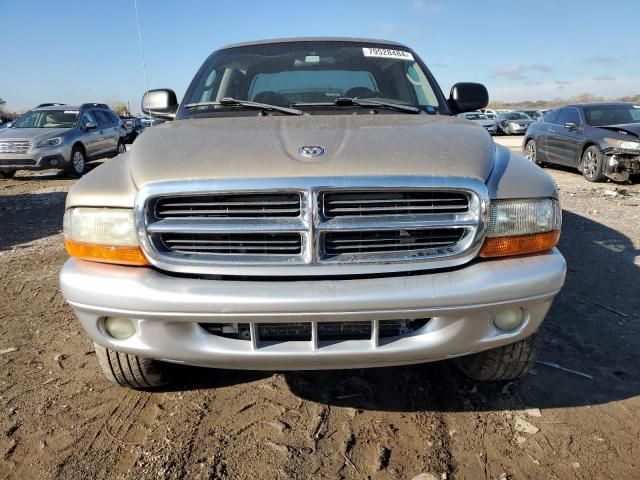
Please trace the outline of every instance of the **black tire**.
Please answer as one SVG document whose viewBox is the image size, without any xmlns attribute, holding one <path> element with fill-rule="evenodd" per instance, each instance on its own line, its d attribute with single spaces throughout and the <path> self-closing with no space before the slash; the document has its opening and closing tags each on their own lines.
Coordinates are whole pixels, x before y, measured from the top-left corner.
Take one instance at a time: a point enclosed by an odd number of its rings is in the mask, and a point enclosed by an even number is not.
<svg viewBox="0 0 640 480">
<path fill-rule="evenodd" d="M 607 178 L 603 173 L 603 156 L 598 147 L 594 145 L 590 145 L 583 153 L 580 164 L 580 169 L 585 179 L 591 182 L 597 183 L 605 181 Z"/>
<path fill-rule="evenodd" d="M 118 143 L 116 154 L 116 156 L 126 152 L 126 146 L 124 141 L 122 140 L 121 139 Z"/>
<path fill-rule="evenodd" d="M 537 351 L 536 335 L 532 335 L 518 342 L 457 359 L 457 365 L 464 374 L 472 379 L 480 381 L 492 381 L 511 380 L 524 377 L 535 363 Z"/>
<path fill-rule="evenodd" d="M 155 360 L 144 358 L 129 354 L 114 351 L 106 348 L 94 343 L 94 347 L 99 364 L 104 375 L 109 381 L 117 385 L 130 388 L 143 390 L 156 388 L 168 385 L 171 381 L 168 364 Z"/>
<path fill-rule="evenodd" d="M 12 169 L 10 170 L 0 170 L 0 178 L 8 179 L 13 178 L 17 171 L 18 170 Z"/>
<path fill-rule="evenodd" d="M 66 169 L 66 172 L 70 175 L 78 178 L 83 176 L 86 171 L 86 154 L 83 148 L 79 146 L 74 146 L 71 153 L 71 159 L 70 163 Z"/>
</svg>

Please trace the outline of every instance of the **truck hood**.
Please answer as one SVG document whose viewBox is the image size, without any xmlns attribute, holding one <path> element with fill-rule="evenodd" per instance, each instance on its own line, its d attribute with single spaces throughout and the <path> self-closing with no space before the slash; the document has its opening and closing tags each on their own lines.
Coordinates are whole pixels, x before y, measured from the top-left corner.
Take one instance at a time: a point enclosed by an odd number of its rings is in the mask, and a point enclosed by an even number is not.
<svg viewBox="0 0 640 480">
<path fill-rule="evenodd" d="M 22 140 L 23 141 L 27 140 L 33 143 L 36 141 L 42 140 L 60 135 L 69 131 L 69 128 L 4 128 L 0 130 L 0 141 Z"/>
<path fill-rule="evenodd" d="M 129 154 L 129 166 L 132 179 L 138 187 L 153 182 L 170 180 L 246 178 L 346 176 L 451 176 L 475 178 L 485 182 L 493 168 L 495 145 L 488 133 L 469 122 L 446 116 L 380 114 L 376 115 L 328 115 L 225 117 L 178 120 L 147 129 L 135 142 Z M 297 152 L 301 146 L 323 146 L 325 155 L 307 159 Z"/>
</svg>

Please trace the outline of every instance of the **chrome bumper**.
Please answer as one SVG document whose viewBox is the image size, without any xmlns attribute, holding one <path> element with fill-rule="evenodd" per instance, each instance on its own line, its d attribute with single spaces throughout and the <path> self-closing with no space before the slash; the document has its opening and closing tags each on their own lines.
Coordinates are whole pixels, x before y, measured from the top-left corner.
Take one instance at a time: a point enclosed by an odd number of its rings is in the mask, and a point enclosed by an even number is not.
<svg viewBox="0 0 640 480">
<path fill-rule="evenodd" d="M 561 254 L 555 249 L 548 253 L 534 256 L 479 262 L 454 271 L 407 276 L 345 280 L 262 281 L 209 280 L 171 277 L 151 269 L 105 265 L 72 259 L 67 261 L 60 274 L 61 289 L 89 336 L 98 343 L 114 350 L 176 363 L 223 368 L 270 370 L 287 370 L 353 368 L 419 363 L 464 355 L 508 344 L 533 334 L 541 324 L 554 298 L 564 283 L 566 264 Z M 282 322 L 369 321 L 431 318 L 425 326 L 407 335 L 383 340 L 350 340 L 324 343 L 301 341 L 262 344 L 258 342 L 226 338 L 209 333 L 198 323 L 265 323 Z M 126 340 L 115 340 L 104 332 L 100 319 L 107 316 L 125 316 L 135 320 L 137 334 Z M 497 330 L 491 322 L 497 309 L 520 306 L 525 312 L 525 323 L 515 331 L 507 333 Z"/>
</svg>

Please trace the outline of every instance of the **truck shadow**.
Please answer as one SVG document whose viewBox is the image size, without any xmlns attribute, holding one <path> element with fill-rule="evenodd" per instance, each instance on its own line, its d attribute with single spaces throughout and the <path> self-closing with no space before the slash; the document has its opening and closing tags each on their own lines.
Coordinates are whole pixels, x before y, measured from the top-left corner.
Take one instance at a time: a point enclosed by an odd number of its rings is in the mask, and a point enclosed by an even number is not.
<svg viewBox="0 0 640 480">
<path fill-rule="evenodd" d="M 591 219 L 565 211 L 563 233 L 560 246 L 569 266 L 565 287 L 554 303 L 540 332 L 539 360 L 556 364 L 584 375 L 569 372 L 538 363 L 531 374 L 516 382 L 481 383 L 470 380 L 459 373 L 452 362 L 439 362 L 421 365 L 386 368 L 328 371 L 287 372 L 284 377 L 292 393 L 305 399 L 323 404 L 366 410 L 397 411 L 471 411 L 566 407 L 594 405 L 631 398 L 640 395 L 640 315 L 640 299 L 636 291 L 640 283 L 640 269 L 634 262 L 640 252 L 627 237 Z M 265 372 L 212 371 L 204 369 L 183 369 L 183 383 L 176 389 L 212 388 L 264 379 L 272 374 Z"/>
<path fill-rule="evenodd" d="M 365 409 L 400 411 L 409 410 L 472 411 L 529 408 L 545 408 L 595 405 L 634 397 L 640 394 L 640 316 L 640 297 L 637 293 L 640 282 L 640 268 L 634 262 L 640 252 L 626 236 L 591 219 L 565 211 L 563 232 L 560 246 L 569 266 L 565 286 L 553 305 L 540 332 L 539 361 L 553 363 L 586 375 L 579 375 L 538 363 L 531 374 L 516 382 L 481 383 L 469 380 L 460 373 L 451 362 L 439 362 L 423 365 L 350 371 L 288 373 L 287 377 L 292 391 L 302 397 L 320 402 Z"/>
<path fill-rule="evenodd" d="M 61 232 L 66 192 L 51 192 L 49 193 L 21 194 L 0 196 L 0 251 L 8 250 L 15 246 L 31 242 Z"/>
</svg>

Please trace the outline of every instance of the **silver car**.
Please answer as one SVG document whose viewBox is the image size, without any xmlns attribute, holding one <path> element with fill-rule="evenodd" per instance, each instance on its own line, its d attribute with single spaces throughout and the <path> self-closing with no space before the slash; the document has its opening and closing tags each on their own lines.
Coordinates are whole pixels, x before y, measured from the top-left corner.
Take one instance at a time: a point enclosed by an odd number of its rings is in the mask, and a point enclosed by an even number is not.
<svg viewBox="0 0 640 480">
<path fill-rule="evenodd" d="M 88 161 L 114 156 L 126 151 L 122 136 L 121 120 L 104 104 L 89 103 L 78 106 L 56 104 L 38 107 L 26 113 L 12 123 L 10 127 L 0 129 L 0 177 L 10 178 L 19 170 L 65 169 L 69 173 L 78 177 L 83 175 Z"/>
<path fill-rule="evenodd" d="M 469 112 L 458 114 L 458 117 L 471 121 L 480 125 L 486 129 L 488 133 L 493 134 L 497 133 L 496 120 L 491 119 L 481 112 Z"/>
<path fill-rule="evenodd" d="M 511 112 L 502 112 L 498 114 L 495 122 L 497 127 L 498 133 L 503 133 L 509 135 L 521 135 L 525 133 L 530 124 L 536 121 L 525 113 L 520 111 L 513 111 Z"/>
</svg>

